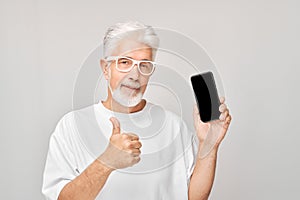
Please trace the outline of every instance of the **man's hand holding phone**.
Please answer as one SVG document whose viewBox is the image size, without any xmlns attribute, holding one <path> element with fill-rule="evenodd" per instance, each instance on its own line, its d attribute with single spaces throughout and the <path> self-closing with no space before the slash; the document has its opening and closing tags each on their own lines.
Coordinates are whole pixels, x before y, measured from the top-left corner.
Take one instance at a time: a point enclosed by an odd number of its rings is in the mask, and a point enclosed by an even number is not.
<svg viewBox="0 0 300 200">
<path fill-rule="evenodd" d="M 226 104 L 225 103 L 225 99 L 224 97 L 220 97 L 220 103 L 219 110 L 221 113 L 219 118 L 220 119 L 207 122 L 206 123 L 202 122 L 197 105 L 194 106 L 194 125 L 200 144 L 204 144 L 205 139 L 206 140 L 215 140 L 213 141 L 207 141 L 206 144 L 210 144 L 215 145 L 212 147 L 218 147 L 221 142 L 225 136 L 229 126 L 232 118 L 230 114 Z"/>
<path fill-rule="evenodd" d="M 199 146 L 200 158 L 203 158 L 209 154 L 212 149 L 218 149 L 221 142 L 225 136 L 231 121 L 231 116 L 227 107 L 225 103 L 225 97 L 219 98 L 216 85 L 213 74 L 213 73 L 209 71 L 204 73 L 195 75 L 191 77 L 191 81 L 192 85 L 195 95 L 197 103 L 194 107 L 194 125 L 200 144 Z"/>
</svg>

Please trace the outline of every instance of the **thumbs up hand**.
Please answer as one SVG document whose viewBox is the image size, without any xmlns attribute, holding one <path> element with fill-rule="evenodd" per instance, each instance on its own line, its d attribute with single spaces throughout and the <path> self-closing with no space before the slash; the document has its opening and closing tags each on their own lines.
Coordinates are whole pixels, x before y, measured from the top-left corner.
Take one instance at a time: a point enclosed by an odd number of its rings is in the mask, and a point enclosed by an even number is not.
<svg viewBox="0 0 300 200">
<path fill-rule="evenodd" d="M 109 144 L 104 153 L 100 155 L 98 159 L 104 164 L 108 167 L 114 170 L 115 169 L 119 169 L 128 167 L 132 166 L 140 161 L 140 153 L 141 153 L 140 149 L 142 145 L 140 141 L 138 136 L 132 133 L 121 133 L 119 121 L 114 117 L 111 117 L 110 120 L 113 126 L 112 133 Z"/>
</svg>

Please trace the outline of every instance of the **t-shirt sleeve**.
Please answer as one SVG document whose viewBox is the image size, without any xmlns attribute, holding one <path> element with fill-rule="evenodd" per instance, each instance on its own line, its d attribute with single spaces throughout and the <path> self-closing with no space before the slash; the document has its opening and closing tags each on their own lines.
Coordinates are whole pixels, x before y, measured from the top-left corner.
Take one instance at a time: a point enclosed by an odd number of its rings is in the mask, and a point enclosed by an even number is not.
<svg viewBox="0 0 300 200">
<path fill-rule="evenodd" d="M 67 121 L 64 117 L 58 124 L 50 138 L 49 147 L 44 172 L 42 192 L 45 196 L 47 200 L 57 200 L 60 193 L 64 186 L 76 177 L 76 166 L 71 146 L 67 136 L 71 134 L 71 130 Z"/>
</svg>

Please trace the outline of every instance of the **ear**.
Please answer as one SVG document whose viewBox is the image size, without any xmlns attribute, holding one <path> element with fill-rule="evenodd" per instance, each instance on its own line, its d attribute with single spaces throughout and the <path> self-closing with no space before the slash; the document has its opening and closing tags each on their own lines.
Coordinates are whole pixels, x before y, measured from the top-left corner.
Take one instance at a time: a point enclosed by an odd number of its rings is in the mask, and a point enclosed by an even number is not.
<svg viewBox="0 0 300 200">
<path fill-rule="evenodd" d="M 100 65 L 105 78 L 106 78 L 107 81 L 109 78 L 109 71 L 108 70 L 109 66 L 107 61 L 103 59 L 100 60 Z"/>
</svg>

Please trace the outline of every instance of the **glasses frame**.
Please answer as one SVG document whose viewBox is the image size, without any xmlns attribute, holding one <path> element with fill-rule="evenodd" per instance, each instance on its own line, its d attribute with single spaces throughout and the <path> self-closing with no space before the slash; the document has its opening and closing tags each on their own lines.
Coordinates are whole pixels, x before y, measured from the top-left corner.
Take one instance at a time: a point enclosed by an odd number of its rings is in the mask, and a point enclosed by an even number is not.
<svg viewBox="0 0 300 200">
<path fill-rule="evenodd" d="M 108 56 L 105 60 L 108 62 L 116 61 L 116 69 L 120 72 L 125 72 L 123 73 L 130 72 L 132 70 L 135 65 L 139 66 L 138 67 L 139 72 L 143 75 L 146 76 L 151 76 L 154 71 L 157 63 L 152 61 L 146 60 L 137 60 L 124 56 Z M 131 67 L 125 70 L 123 70 L 119 69 L 117 60 L 121 58 L 122 60 L 122 58 L 127 59 L 132 61 L 133 63 Z M 147 62 L 152 64 L 153 66 L 153 67 L 152 71 L 148 74 L 143 73 L 140 68 L 140 63 L 142 62 Z"/>
</svg>

